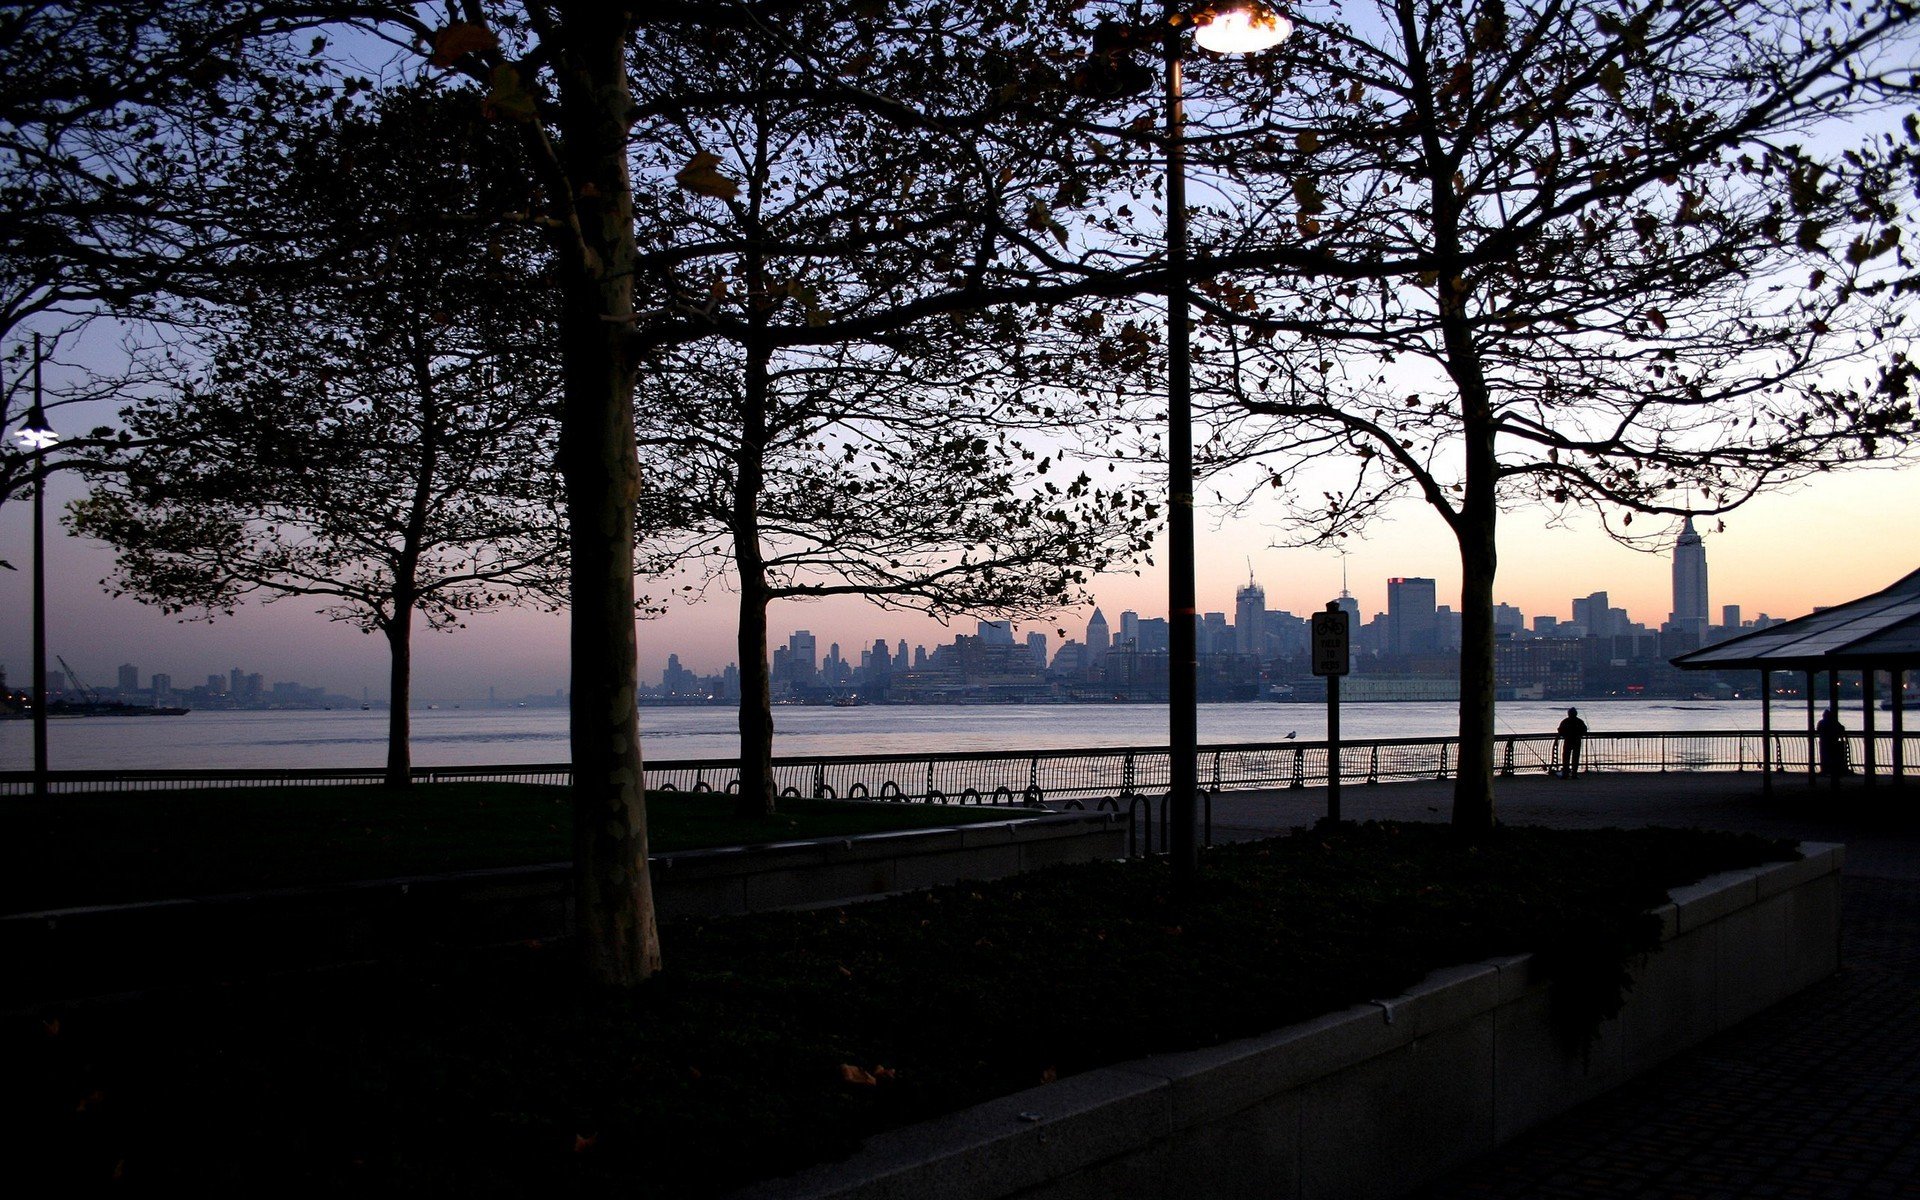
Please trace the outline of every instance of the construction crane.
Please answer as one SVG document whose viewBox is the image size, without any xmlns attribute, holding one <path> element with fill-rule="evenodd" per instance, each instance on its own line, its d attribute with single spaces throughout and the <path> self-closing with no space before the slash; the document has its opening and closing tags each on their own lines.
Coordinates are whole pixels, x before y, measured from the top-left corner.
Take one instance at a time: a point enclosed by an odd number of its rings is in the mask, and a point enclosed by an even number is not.
<svg viewBox="0 0 1920 1200">
<path fill-rule="evenodd" d="M 68 680 L 81 695 L 84 701 L 89 704 L 98 704 L 102 703 L 99 697 L 82 683 L 74 670 L 63 657 L 56 654 L 56 659 L 66 674 Z"/>
</svg>

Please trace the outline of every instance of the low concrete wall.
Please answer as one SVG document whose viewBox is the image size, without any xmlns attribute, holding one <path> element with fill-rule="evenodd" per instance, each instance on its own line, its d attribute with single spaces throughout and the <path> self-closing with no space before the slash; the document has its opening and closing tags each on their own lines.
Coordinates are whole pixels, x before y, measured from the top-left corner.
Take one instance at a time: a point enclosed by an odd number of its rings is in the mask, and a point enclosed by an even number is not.
<svg viewBox="0 0 1920 1200">
<path fill-rule="evenodd" d="M 998 878 L 1056 864 L 1125 857 L 1125 819 L 1110 813 L 1073 813 L 940 828 L 749 847 L 725 847 L 657 857 L 653 863 L 656 905 L 663 916 L 734 914 L 768 909 L 820 905 L 970 879 Z"/>
<path fill-rule="evenodd" d="M 571 891 L 570 864 L 543 865 L 0 916 L 0 1007 L 175 982 L 351 961 L 436 944 L 487 944 L 556 937 L 567 930 Z M 775 908 L 831 904 L 964 879 L 996 878 L 1052 864 L 1124 857 L 1126 824 L 1115 814 L 1064 814 L 856 837 L 684 852 L 652 859 L 656 909 L 661 918 L 733 914 Z"/>
<path fill-rule="evenodd" d="M 875 1138 L 852 1158 L 738 1192 L 735 1200 L 832 1197 L 838 1200 L 952 1200 L 1195 1196 L 1356 1200 L 1394 1196 L 1420 1185 L 1830 974 L 1838 967 L 1841 846 L 1806 845 L 1804 861 L 1724 874 L 1675 891 L 1662 909 L 1663 947 L 1640 965 L 1623 1013 L 1604 1024 L 1589 1053 L 1568 1048 L 1548 1020 L 1546 987 L 1526 955 L 1436 971 L 1401 997 L 1352 1008 L 1257 1038 L 1100 1069 Z"/>
</svg>

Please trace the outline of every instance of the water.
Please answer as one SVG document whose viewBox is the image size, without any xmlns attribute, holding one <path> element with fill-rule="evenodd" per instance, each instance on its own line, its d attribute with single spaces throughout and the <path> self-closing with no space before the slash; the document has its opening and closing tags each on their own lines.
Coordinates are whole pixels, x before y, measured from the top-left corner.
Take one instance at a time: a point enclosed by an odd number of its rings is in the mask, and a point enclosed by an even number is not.
<svg viewBox="0 0 1920 1200">
<path fill-rule="evenodd" d="M 379 767 L 385 760 L 386 713 L 354 711 L 194 712 L 182 717 L 56 719 L 49 727 L 49 766 L 60 769 Z M 867 706 L 851 708 L 780 707 L 776 711 L 776 754 L 785 756 L 891 754 L 1164 745 L 1167 740 L 1165 707 L 1138 703 L 1043 706 Z M 566 762 L 569 757 L 564 709 L 470 709 L 417 710 L 413 715 L 413 758 L 422 767 Z M 1756 701 L 1592 701 L 1578 704 L 1593 732 L 1759 730 L 1761 705 Z M 731 758 L 737 751 L 734 713 L 729 708 L 643 708 L 641 715 L 644 748 L 649 760 Z M 1301 741 L 1325 738 L 1324 704 L 1202 704 L 1198 728 L 1203 743 L 1280 741 L 1293 731 Z M 1454 703 L 1400 702 L 1344 704 L 1341 730 L 1347 739 L 1449 736 L 1457 728 Z M 1507 702 L 1498 708 L 1496 729 L 1502 734 L 1551 734 L 1567 707 L 1560 702 Z M 27 770 L 33 761 L 30 722 L 0 721 L 0 769 Z M 1805 712 L 1785 703 L 1774 708 L 1776 728 L 1798 728 Z M 1859 729 L 1857 712 L 1847 722 Z"/>
</svg>

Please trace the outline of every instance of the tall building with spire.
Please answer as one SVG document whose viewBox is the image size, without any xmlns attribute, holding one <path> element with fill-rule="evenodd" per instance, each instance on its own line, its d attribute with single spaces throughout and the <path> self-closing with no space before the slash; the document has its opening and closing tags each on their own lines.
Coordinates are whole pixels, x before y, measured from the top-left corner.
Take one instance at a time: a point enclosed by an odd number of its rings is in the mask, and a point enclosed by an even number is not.
<svg viewBox="0 0 1920 1200">
<path fill-rule="evenodd" d="M 1688 641 L 1692 648 L 1705 644 L 1710 621 L 1708 574 L 1703 538 L 1696 532 L 1690 515 L 1685 518 L 1682 531 L 1676 542 L 1672 569 L 1673 591 L 1672 611 L 1669 618 L 1669 629 Z"/>
<path fill-rule="evenodd" d="M 1101 610 L 1096 606 L 1087 626 L 1085 642 L 1089 659 L 1097 662 L 1108 653 L 1110 642 L 1110 632 L 1108 624 Z"/>
</svg>

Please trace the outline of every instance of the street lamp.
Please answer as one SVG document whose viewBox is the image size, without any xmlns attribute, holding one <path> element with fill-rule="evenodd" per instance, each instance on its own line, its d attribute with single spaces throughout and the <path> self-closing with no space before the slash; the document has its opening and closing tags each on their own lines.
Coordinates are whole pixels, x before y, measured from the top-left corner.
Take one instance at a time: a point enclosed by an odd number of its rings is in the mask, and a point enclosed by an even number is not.
<svg viewBox="0 0 1920 1200">
<path fill-rule="evenodd" d="M 1169 587 L 1170 857 L 1177 885 L 1190 886 L 1198 871 L 1197 669 L 1191 389 L 1190 304 L 1184 108 L 1182 82 L 1183 39 L 1176 32 L 1184 16 L 1176 0 L 1166 0 L 1164 49 L 1168 170 L 1168 281 Z M 1202 48 L 1221 54 L 1255 53 L 1275 46 L 1292 32 L 1292 23 L 1261 4 L 1218 4 L 1199 22 L 1196 40 Z"/>
<path fill-rule="evenodd" d="M 42 400 L 40 335 L 34 335 L 33 380 L 33 401 L 16 436 L 22 448 L 31 452 L 33 457 L 33 662 L 32 707 L 34 750 L 33 782 L 35 798 L 45 799 L 48 793 L 47 705 L 46 693 L 46 624 L 44 530 L 45 451 L 59 440 L 47 418 Z"/>
</svg>

